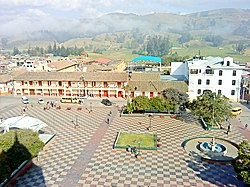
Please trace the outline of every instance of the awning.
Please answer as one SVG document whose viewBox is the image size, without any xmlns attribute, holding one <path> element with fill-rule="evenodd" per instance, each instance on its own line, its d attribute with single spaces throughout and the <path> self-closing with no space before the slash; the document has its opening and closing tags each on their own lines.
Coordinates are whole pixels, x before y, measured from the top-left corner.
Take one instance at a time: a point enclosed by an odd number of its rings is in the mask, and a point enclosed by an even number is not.
<svg viewBox="0 0 250 187">
<path fill-rule="evenodd" d="M 9 118 L 0 123 L 0 128 L 4 128 L 4 130 L 5 132 L 12 128 L 25 129 L 29 129 L 35 132 L 37 132 L 41 129 L 48 126 L 47 124 L 40 120 L 39 119 L 24 115 L 25 116 L 20 116 Z"/>
</svg>

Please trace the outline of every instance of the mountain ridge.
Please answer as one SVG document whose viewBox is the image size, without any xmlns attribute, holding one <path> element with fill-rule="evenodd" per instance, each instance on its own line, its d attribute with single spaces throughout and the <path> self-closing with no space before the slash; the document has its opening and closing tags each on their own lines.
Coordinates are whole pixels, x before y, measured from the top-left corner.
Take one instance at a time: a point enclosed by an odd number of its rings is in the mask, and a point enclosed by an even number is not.
<svg viewBox="0 0 250 187">
<path fill-rule="evenodd" d="M 143 15 L 139 15 L 131 13 L 109 13 L 97 18 L 90 18 L 79 19 L 79 23 L 68 29 L 63 29 L 60 31 L 55 31 L 47 30 L 43 31 L 39 30 L 31 33 L 25 33 L 18 37 L 19 39 L 15 41 L 15 37 L 9 37 L 6 46 L 4 46 L 3 42 L 0 42 L 0 47 L 10 47 L 17 46 L 21 43 L 36 41 L 48 41 L 62 43 L 73 38 L 86 37 L 93 37 L 99 34 L 104 33 L 127 32 L 137 29 L 141 32 L 149 34 L 168 33 L 176 34 L 184 33 L 188 33 L 195 37 L 202 37 L 208 35 L 221 35 L 222 37 L 235 36 L 239 36 L 250 39 L 250 9 L 231 9 L 217 9 L 181 15 L 172 13 L 154 13 Z"/>
</svg>

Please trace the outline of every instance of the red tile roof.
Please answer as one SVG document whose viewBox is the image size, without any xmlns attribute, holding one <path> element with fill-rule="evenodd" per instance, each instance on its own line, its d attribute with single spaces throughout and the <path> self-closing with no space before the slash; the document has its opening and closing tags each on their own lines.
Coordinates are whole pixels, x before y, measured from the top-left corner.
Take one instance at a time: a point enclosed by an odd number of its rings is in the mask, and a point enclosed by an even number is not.
<svg viewBox="0 0 250 187">
<path fill-rule="evenodd" d="M 103 58 L 98 58 L 92 61 L 95 61 L 93 62 L 100 63 L 106 63 L 113 62 L 111 60 Z"/>
</svg>

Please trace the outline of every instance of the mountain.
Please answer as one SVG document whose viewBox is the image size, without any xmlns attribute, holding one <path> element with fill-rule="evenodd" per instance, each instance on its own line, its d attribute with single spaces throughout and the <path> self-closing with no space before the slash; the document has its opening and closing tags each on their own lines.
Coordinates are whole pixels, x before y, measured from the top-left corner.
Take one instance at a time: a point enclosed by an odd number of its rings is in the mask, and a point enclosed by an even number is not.
<svg viewBox="0 0 250 187">
<path fill-rule="evenodd" d="M 61 32 L 47 31 L 37 31 L 24 34 L 16 40 L 14 37 L 5 39 L 1 38 L 2 43 L 2 47 L 11 47 L 20 45 L 29 42 L 32 46 L 32 42 L 44 41 L 51 42 L 56 41 L 60 43 L 73 38 L 90 37 L 103 33 L 126 32 L 138 29 L 140 32 L 149 34 L 156 33 L 172 33 L 176 34 L 188 33 L 195 37 L 203 37 L 207 35 L 219 35 L 223 37 L 236 36 L 242 37 L 246 39 L 250 39 L 250 10 L 236 9 L 220 9 L 194 13 L 191 14 L 181 15 L 169 13 L 156 13 L 145 15 L 128 14 L 118 13 L 112 13 L 96 18 L 86 19 L 82 19 L 75 25 L 70 28 L 62 28 Z"/>
</svg>

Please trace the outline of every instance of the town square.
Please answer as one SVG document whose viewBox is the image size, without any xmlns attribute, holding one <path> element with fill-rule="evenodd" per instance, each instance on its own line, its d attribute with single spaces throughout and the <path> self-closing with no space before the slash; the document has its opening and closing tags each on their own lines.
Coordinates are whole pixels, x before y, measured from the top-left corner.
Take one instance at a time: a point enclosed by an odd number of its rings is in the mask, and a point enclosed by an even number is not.
<svg viewBox="0 0 250 187">
<path fill-rule="evenodd" d="M 146 132 L 151 120 L 146 116 L 121 117 L 120 110 L 124 101 L 114 98 L 113 101 L 120 104 L 112 107 L 100 105 L 100 99 L 88 98 L 83 105 L 61 104 L 61 109 L 52 108 L 48 110 L 44 110 L 41 104 L 35 103 L 36 98 L 33 98 L 25 115 L 34 117 L 40 119 L 49 125 L 43 129 L 44 133 L 56 134 L 52 142 L 45 150 L 41 151 L 38 158 L 34 160 L 34 166 L 24 175 L 19 177 L 15 186 L 244 186 L 244 183 L 237 180 L 235 171 L 231 165 L 220 164 L 203 162 L 195 157 L 187 153 L 182 146 L 183 141 L 200 136 L 209 136 L 227 139 L 236 143 L 239 143 L 246 138 L 240 132 L 237 128 L 242 126 L 236 118 L 234 122 L 233 132 L 229 135 L 225 134 L 225 130 L 218 130 L 206 131 L 199 124 L 192 122 L 186 122 L 165 116 L 164 117 L 154 116 L 151 121 L 152 125 L 152 131 L 156 133 L 159 138 L 160 145 L 157 151 L 147 151 L 141 150 L 141 158 L 139 161 L 132 153 L 122 149 L 112 149 L 118 132 L 128 131 L 129 132 Z M 15 103 L 10 107 L 5 106 L 1 110 L 1 117 L 5 119 L 19 115 L 23 105 L 20 101 Z M 89 112 L 90 102 L 94 103 L 91 113 Z M 79 123 L 79 128 L 74 128 L 74 123 Z M 109 116 L 110 124 L 106 123 Z M 83 110 L 76 110 L 80 106 Z M 46 100 L 52 99 L 47 96 Z M 66 109 L 70 106 L 71 110 Z"/>
</svg>

